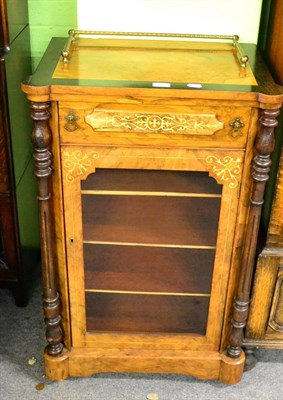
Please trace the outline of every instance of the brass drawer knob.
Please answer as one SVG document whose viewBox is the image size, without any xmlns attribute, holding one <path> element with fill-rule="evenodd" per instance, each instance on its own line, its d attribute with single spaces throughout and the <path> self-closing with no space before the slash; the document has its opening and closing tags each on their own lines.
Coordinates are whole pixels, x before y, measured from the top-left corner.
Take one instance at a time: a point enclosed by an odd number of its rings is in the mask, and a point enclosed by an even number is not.
<svg viewBox="0 0 283 400">
<path fill-rule="evenodd" d="M 78 120 L 79 120 L 79 116 L 74 113 L 76 112 L 71 111 L 63 118 L 68 122 L 64 125 L 64 129 L 68 131 L 69 132 L 73 132 L 78 129 L 79 129 L 79 125 L 75 122 Z"/>
<path fill-rule="evenodd" d="M 229 123 L 229 127 L 230 125 L 232 128 L 230 132 L 230 134 L 233 138 L 237 138 L 243 135 L 242 129 L 245 125 L 240 118 L 237 117 Z"/>
</svg>

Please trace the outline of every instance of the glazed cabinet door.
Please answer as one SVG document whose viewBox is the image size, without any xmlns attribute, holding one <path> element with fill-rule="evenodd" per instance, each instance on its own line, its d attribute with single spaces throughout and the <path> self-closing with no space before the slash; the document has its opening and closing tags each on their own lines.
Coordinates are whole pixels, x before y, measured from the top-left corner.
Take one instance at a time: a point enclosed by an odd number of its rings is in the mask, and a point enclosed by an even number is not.
<svg viewBox="0 0 283 400">
<path fill-rule="evenodd" d="M 244 151 L 177 149 L 161 149 L 96 146 L 61 145 L 61 151 L 69 289 L 72 326 L 72 347 L 103 347 L 107 345 L 125 347 L 162 349 L 171 346 L 175 349 L 206 350 L 218 350 L 220 343 L 238 204 L 239 183 L 241 179 Z"/>
</svg>

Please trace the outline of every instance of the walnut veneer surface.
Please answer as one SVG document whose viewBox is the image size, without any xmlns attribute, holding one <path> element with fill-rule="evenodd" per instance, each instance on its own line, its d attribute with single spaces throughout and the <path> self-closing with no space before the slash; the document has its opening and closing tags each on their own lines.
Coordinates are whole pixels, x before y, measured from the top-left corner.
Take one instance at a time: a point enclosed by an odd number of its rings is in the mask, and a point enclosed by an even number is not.
<svg viewBox="0 0 283 400">
<path fill-rule="evenodd" d="M 41 212 L 44 301 L 48 345 L 45 352 L 46 374 L 52 379 L 63 379 L 69 376 L 84 376 L 99 372 L 147 372 L 184 373 L 207 379 L 218 379 L 227 383 L 237 383 L 241 378 L 245 357 L 241 347 L 249 306 L 249 297 L 259 220 L 274 142 L 273 132 L 283 97 L 253 45 L 243 45 L 243 51 L 250 57 L 247 69 L 242 68 L 231 45 L 211 42 L 203 43 L 158 40 L 104 39 L 75 39 L 68 62 L 60 61 L 60 53 L 67 39 L 53 39 L 36 73 L 22 87 L 32 105 L 34 156 Z"/>
</svg>

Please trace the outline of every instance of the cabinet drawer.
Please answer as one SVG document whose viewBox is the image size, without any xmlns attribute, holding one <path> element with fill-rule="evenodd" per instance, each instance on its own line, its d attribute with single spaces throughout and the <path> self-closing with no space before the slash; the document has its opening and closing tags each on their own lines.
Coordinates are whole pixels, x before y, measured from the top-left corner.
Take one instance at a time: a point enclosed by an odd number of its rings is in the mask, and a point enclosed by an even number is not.
<svg viewBox="0 0 283 400">
<path fill-rule="evenodd" d="M 153 145 L 203 147 L 215 147 L 244 148 L 248 132 L 251 109 L 242 107 L 225 107 L 221 109 L 217 107 L 162 106 L 122 104 L 90 104 L 61 103 L 59 107 L 60 129 L 61 143 L 80 144 L 113 144 L 136 145 Z"/>
</svg>

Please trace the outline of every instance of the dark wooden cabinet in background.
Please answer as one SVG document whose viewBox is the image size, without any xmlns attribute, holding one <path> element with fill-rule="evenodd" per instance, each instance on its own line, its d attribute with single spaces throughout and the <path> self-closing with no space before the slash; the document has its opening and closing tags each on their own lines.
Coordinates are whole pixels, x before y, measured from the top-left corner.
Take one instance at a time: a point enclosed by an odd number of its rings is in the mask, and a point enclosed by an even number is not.
<svg viewBox="0 0 283 400">
<path fill-rule="evenodd" d="M 256 266 L 254 279 L 251 296 L 251 307 L 245 334 L 245 345 L 248 347 L 259 347 L 283 349 L 283 152 L 282 145 L 283 119 L 281 115 L 281 119 L 277 131 L 277 145 L 275 149 L 273 160 L 274 169 L 267 193 L 266 200 L 266 204 L 264 208 L 262 226 L 262 232 L 266 239 L 259 247 L 260 248 Z M 270 16 L 265 23 L 262 23 L 259 39 L 262 43 L 262 50 L 277 82 L 281 85 L 283 91 L 283 29 L 282 25 L 283 15 L 283 4 L 282 0 L 267 1 L 263 2 L 265 14 Z"/>
<path fill-rule="evenodd" d="M 29 129 L 28 110 L 25 105 L 25 100 L 20 90 L 20 81 L 31 72 L 31 64 L 28 19 L 28 2 L 24 0 L 0 0 L 0 15 L 1 19 L 0 34 L 0 145 L 0 287 L 13 289 L 17 305 L 25 305 L 27 301 L 27 295 L 26 291 L 27 281 L 26 273 L 36 264 L 36 258 L 39 252 L 38 239 L 38 219 L 37 206 L 34 200 L 34 188 L 31 159 L 32 155 L 30 140 L 24 137 L 23 132 Z"/>
<path fill-rule="evenodd" d="M 268 228 L 267 239 L 265 245 L 258 258 L 252 294 L 251 308 L 246 333 L 246 345 L 283 349 L 283 152 L 282 150 L 278 176 L 276 183 L 276 189 L 272 209 L 270 222 Z"/>
</svg>

